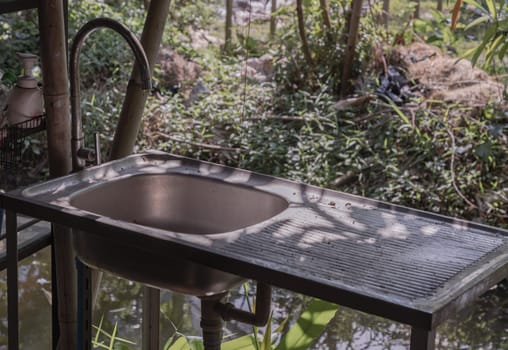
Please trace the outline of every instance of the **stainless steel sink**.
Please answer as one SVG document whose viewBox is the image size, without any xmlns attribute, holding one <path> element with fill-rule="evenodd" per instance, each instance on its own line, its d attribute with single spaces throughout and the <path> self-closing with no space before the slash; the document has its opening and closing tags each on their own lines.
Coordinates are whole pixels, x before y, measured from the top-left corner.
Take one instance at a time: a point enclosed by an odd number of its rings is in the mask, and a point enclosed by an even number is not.
<svg viewBox="0 0 508 350">
<path fill-rule="evenodd" d="M 222 235 L 254 225 L 269 219 L 288 208 L 288 201 L 281 197 L 243 184 L 230 183 L 220 179 L 195 174 L 185 174 L 169 172 L 153 174 L 142 170 L 125 177 L 114 177 L 96 184 L 90 184 L 69 195 L 68 200 L 70 207 L 122 222 L 130 225 L 134 224 L 163 230 L 173 233 L 195 235 Z M 121 239 L 112 239 L 105 235 L 74 229 L 73 236 L 75 249 L 80 259 L 90 266 L 110 272 L 123 277 L 157 287 L 199 296 L 221 293 L 235 287 L 243 282 L 243 278 L 195 263 L 176 258 L 170 254 L 157 254 L 144 248 L 143 239 L 139 239 L 139 244 L 126 243 Z"/>
<path fill-rule="evenodd" d="M 288 202 L 276 195 L 240 185 L 229 184 L 222 181 L 198 176 L 175 174 L 142 174 L 102 184 L 83 191 L 72 196 L 69 203 L 74 207 L 116 219 L 175 232 L 194 234 L 211 234 L 229 232 L 261 222 L 279 213 L 288 207 Z"/>
</svg>

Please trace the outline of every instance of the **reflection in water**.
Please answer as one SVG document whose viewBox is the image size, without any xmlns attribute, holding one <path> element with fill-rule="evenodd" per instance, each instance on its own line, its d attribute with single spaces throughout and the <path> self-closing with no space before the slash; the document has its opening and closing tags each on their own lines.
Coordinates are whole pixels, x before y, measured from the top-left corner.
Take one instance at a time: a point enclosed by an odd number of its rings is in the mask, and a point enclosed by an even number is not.
<svg viewBox="0 0 508 350">
<path fill-rule="evenodd" d="M 27 258 L 20 262 L 19 269 L 19 314 L 20 320 L 19 329 L 21 350 L 43 350 L 51 348 L 51 314 L 50 293 L 51 289 L 50 276 L 50 249 L 47 248 L 34 255 L 34 258 Z M 1 301 L 0 312 L 0 349 L 4 349 L 7 343 L 7 299 L 6 272 L 5 270 L 0 273 L 0 297 Z"/>
<path fill-rule="evenodd" d="M 504 281 L 455 318 L 444 324 L 438 330 L 437 349 L 490 349 L 495 350 L 508 349 L 508 282 Z M 341 307 L 333 320 L 311 349 L 319 350 L 357 350 L 361 349 L 376 350 L 402 350 L 408 348 L 410 328 L 385 319 L 365 314 Z M 20 334 L 21 350 L 42 350 L 51 348 L 51 310 L 47 291 L 50 291 L 50 255 L 48 248 L 20 263 Z M 129 345 L 129 349 L 136 350 L 141 348 L 141 341 L 142 289 L 140 285 L 126 280 L 107 275 L 104 280 L 98 306 L 94 315 L 94 325 L 104 316 L 103 330 L 112 331 L 116 323 L 119 328 L 118 336 L 135 342 L 137 345 Z M 161 348 L 176 332 L 191 337 L 199 336 L 200 303 L 198 298 L 186 296 L 165 291 L 161 294 Z M 277 327 L 285 318 L 289 316 L 288 328 L 297 318 L 310 298 L 284 290 L 276 289 L 273 299 L 274 320 L 273 327 Z M 4 349 L 7 340 L 6 313 L 7 298 L 6 291 L 6 274 L 4 270 L 0 275 L 0 350 Z M 226 336 L 235 337 L 252 332 L 252 327 L 231 321 L 227 326 Z M 244 288 L 231 292 L 231 301 L 237 306 L 248 309 Z M 255 291 L 249 287 L 249 295 Z"/>
</svg>

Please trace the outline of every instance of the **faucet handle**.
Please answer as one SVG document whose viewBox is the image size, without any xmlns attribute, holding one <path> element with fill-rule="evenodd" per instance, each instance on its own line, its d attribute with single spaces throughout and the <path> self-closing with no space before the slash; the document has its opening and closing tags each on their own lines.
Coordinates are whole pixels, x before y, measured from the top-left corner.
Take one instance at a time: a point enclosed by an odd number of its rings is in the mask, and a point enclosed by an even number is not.
<svg viewBox="0 0 508 350">
<path fill-rule="evenodd" d="M 94 149 L 83 147 L 82 147 L 77 151 L 77 155 L 78 159 L 84 160 L 85 162 L 94 163 L 97 165 L 101 164 L 100 145 L 99 133 L 97 131 L 94 135 L 95 142 L 94 147 Z"/>
</svg>

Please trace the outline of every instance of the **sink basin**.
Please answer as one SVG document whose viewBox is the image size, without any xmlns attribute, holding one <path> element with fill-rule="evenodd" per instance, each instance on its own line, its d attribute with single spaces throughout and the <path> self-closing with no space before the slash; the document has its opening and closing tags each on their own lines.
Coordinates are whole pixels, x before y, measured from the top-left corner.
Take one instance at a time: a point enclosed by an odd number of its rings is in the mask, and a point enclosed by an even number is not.
<svg viewBox="0 0 508 350">
<path fill-rule="evenodd" d="M 278 196 L 252 188 L 198 176 L 175 174 L 142 174 L 106 183 L 81 192 L 71 197 L 70 204 L 74 207 L 116 219 L 175 232 L 194 234 L 211 234 L 229 232 L 261 222 L 283 211 L 288 205 L 287 201 Z"/>
<path fill-rule="evenodd" d="M 288 206 L 288 202 L 280 196 L 263 191 L 250 186 L 226 182 L 222 180 L 196 175 L 174 173 L 152 174 L 140 172 L 127 177 L 114 179 L 89 186 L 70 195 L 69 204 L 75 208 L 120 221 L 160 229 L 174 233 L 194 235 L 208 235 L 223 234 L 260 223 L 284 211 Z M 127 244 L 121 240 L 113 240 L 101 234 L 79 230 L 73 230 L 73 240 L 77 255 L 88 265 L 133 280 L 153 286 L 187 294 L 200 296 L 220 293 L 235 287 L 243 282 L 243 278 L 195 263 L 179 259 L 167 254 L 156 254 L 143 248 L 143 241 L 139 240 L 139 245 Z"/>
</svg>

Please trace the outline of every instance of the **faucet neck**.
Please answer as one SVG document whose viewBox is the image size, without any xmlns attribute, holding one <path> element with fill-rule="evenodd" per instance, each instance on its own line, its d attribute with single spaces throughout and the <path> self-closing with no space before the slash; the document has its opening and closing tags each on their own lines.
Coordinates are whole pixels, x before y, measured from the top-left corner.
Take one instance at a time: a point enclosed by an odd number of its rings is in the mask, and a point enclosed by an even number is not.
<svg viewBox="0 0 508 350">
<path fill-rule="evenodd" d="M 139 68 L 141 81 L 140 84 L 143 90 L 148 91 L 151 89 L 151 78 L 149 62 L 141 44 L 135 35 L 124 25 L 114 20 L 107 18 L 98 18 L 88 22 L 79 30 L 74 39 L 71 47 L 69 65 L 70 84 L 71 96 L 71 126 L 72 136 L 71 143 L 73 171 L 77 171 L 84 168 L 84 160 L 78 157 L 78 152 L 83 146 L 82 120 L 80 106 L 80 89 L 79 58 L 81 49 L 87 37 L 95 31 L 101 28 L 108 28 L 120 34 L 129 45 L 133 52 Z"/>
</svg>

